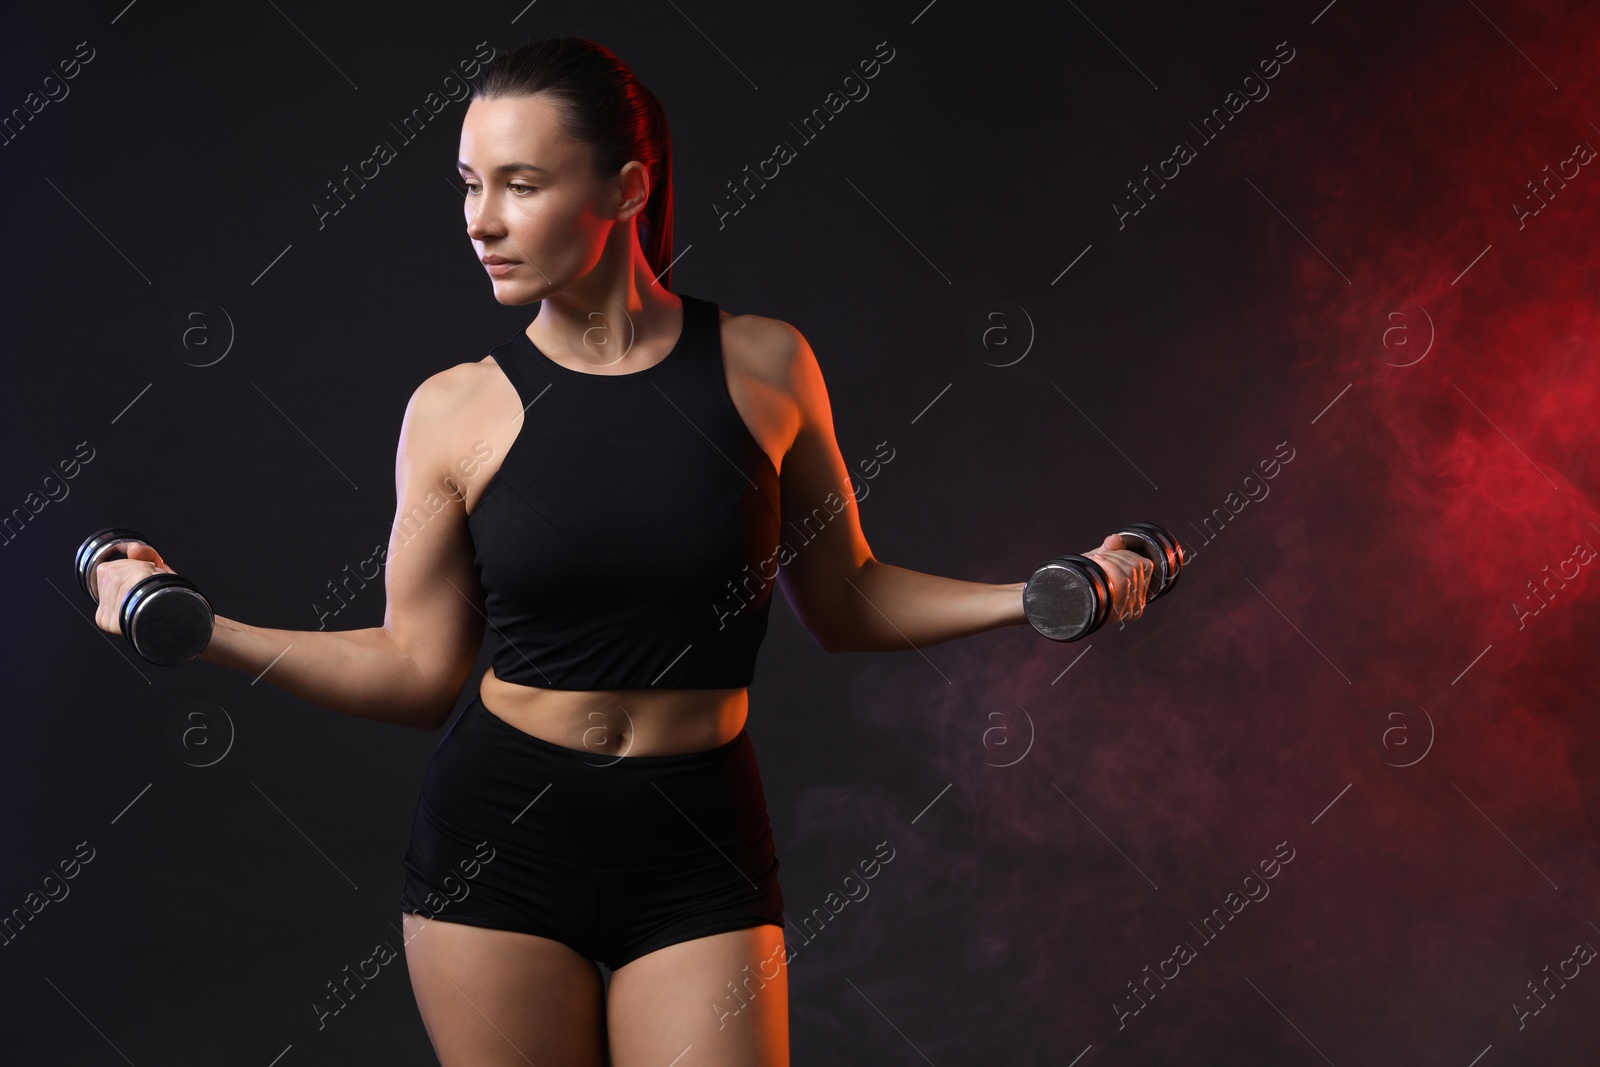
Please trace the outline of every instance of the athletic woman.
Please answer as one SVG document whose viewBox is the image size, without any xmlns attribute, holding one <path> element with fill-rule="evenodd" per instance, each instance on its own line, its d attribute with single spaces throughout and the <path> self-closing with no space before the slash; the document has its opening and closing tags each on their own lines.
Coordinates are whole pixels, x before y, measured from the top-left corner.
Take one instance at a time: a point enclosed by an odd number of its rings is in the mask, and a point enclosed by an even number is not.
<svg viewBox="0 0 1600 1067">
<path fill-rule="evenodd" d="M 347 631 L 274 631 L 220 616 L 204 657 L 340 713 L 434 730 L 446 723 L 491 628 L 495 651 L 475 695 L 437 746 L 419 797 L 401 901 L 408 969 L 425 1028 L 444 1067 L 729 1065 L 775 1067 L 789 1063 L 783 903 L 765 800 L 746 723 L 748 690 L 776 579 L 802 623 L 826 651 L 907 650 L 1024 622 L 1022 583 L 980 584 L 910 571 L 875 560 L 860 528 L 849 472 L 836 446 L 824 378 L 804 337 L 789 324 L 668 291 L 672 241 L 670 139 L 660 103 L 608 49 L 581 38 L 549 38 L 494 60 L 474 85 L 458 145 L 467 234 L 501 305 L 540 305 L 531 323 L 485 357 L 432 374 L 412 394 L 400 431 L 383 626 Z M 1111 536 L 1091 554 L 1110 576 L 1116 618 L 1139 615 L 1152 565 Z M 97 624 L 114 633 L 123 591 L 166 563 L 137 545 L 100 569 Z"/>
</svg>

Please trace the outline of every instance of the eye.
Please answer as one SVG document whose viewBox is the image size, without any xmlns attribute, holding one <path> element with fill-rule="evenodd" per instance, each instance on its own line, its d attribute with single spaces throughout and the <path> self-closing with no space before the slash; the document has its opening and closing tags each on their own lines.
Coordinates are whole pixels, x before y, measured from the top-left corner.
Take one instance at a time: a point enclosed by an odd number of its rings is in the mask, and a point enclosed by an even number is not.
<svg viewBox="0 0 1600 1067">
<path fill-rule="evenodd" d="M 467 196 L 474 196 L 480 188 L 477 183 L 469 182 L 461 182 L 459 186 Z M 512 184 L 507 187 L 522 193 L 530 193 L 537 191 L 538 187 L 525 184 Z"/>
</svg>

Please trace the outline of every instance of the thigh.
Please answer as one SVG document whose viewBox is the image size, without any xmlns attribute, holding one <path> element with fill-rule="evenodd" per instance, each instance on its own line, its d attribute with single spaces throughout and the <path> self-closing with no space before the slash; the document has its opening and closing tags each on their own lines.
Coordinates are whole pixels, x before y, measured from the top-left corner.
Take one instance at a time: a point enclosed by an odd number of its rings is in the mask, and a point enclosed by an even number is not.
<svg viewBox="0 0 1600 1067">
<path fill-rule="evenodd" d="M 612 1067 L 789 1067 L 787 956 L 782 927 L 768 924 L 715 934 L 673 944 L 646 954 L 612 972 L 605 1006 Z"/>
<path fill-rule="evenodd" d="M 419 1011 L 441 1067 L 523 1067 L 530 1062 L 541 1067 L 605 1067 L 604 983 L 596 963 L 560 942 L 530 934 L 426 918 L 402 911 L 407 964 Z"/>
</svg>

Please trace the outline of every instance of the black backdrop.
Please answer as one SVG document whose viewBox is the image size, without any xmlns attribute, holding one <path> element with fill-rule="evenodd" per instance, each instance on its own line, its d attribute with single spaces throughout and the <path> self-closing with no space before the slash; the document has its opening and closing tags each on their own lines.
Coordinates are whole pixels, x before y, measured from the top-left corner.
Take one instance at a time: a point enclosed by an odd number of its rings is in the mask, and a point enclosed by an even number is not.
<svg viewBox="0 0 1600 1067">
<path fill-rule="evenodd" d="M 751 706 L 792 920 L 791 1011 L 795 1063 L 1575 1063 L 1593 1055 L 1600 988 L 1577 946 L 1597 942 L 1594 596 L 1576 543 L 1600 543 L 1592 494 L 1596 192 L 1581 179 L 1524 188 L 1592 138 L 1594 18 L 1574 5 L 1273 3 L 1202 6 L 883 4 L 175 5 L 113 1 L 3 15 L 5 385 L 1 412 L 6 717 L 0 778 L 0 914 L 16 915 L 0 949 L 4 1060 L 17 1063 L 433 1063 L 400 958 L 319 1029 L 313 1004 L 382 942 L 398 949 L 400 860 L 435 735 L 341 717 L 207 663 L 155 669 L 94 629 L 69 561 L 86 533 L 111 523 L 139 528 L 230 617 L 313 630 L 328 589 L 388 539 L 395 441 L 406 399 L 423 378 L 507 338 L 534 310 L 498 306 L 465 237 L 452 171 L 463 103 L 445 101 L 462 60 L 551 32 L 591 35 L 619 53 L 662 98 L 674 129 L 678 290 L 796 324 L 827 374 L 842 456 L 862 477 L 862 523 L 879 559 L 947 576 L 1005 583 L 1132 520 L 1155 519 L 1184 536 L 1193 557 L 1183 585 L 1133 626 L 1062 646 L 1015 628 L 921 650 L 826 656 L 777 597 Z M 728 189 L 783 141 L 793 156 L 741 206 Z M 373 582 L 328 625 L 377 625 L 384 597 Z M 341 204 L 327 192 L 384 142 L 393 153 Z M 870 882 L 848 878 L 886 842 L 894 856 Z"/>
</svg>

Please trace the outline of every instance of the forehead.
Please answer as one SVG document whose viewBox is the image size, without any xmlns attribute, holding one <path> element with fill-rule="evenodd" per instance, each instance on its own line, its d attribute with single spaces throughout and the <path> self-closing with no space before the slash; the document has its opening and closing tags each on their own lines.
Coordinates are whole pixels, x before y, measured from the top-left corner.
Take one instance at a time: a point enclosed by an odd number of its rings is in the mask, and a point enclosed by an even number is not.
<svg viewBox="0 0 1600 1067">
<path fill-rule="evenodd" d="M 480 173 L 485 173 L 507 162 L 529 162 L 554 170 L 569 166 L 582 159 L 587 147 L 569 138 L 561 131 L 558 111 L 547 94 L 526 96 L 472 99 L 463 119 L 458 158 Z"/>
</svg>

